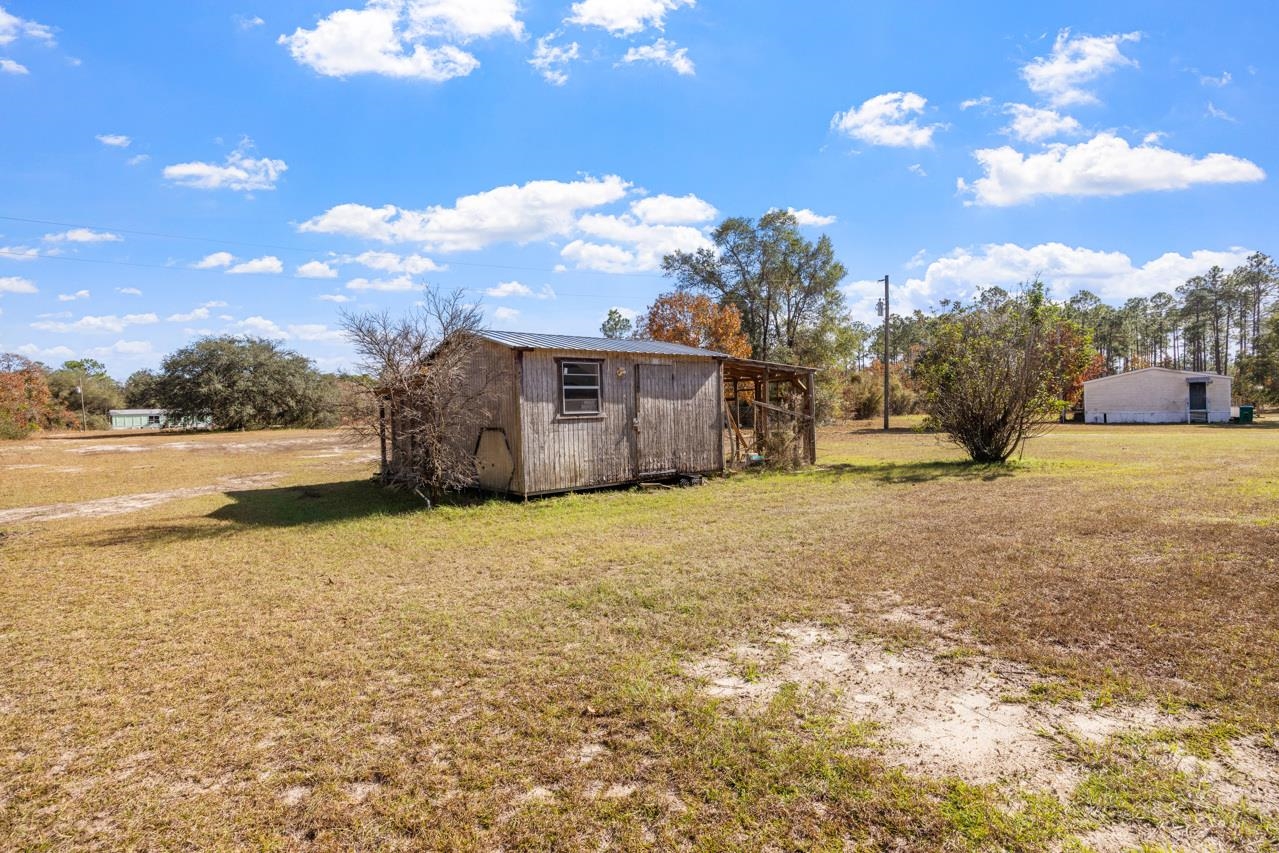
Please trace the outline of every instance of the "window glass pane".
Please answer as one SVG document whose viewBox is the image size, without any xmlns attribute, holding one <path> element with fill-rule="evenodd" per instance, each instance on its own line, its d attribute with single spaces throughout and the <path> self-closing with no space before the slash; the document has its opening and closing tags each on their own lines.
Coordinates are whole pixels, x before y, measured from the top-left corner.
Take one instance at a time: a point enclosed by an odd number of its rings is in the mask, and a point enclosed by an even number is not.
<svg viewBox="0 0 1279 853">
<path fill-rule="evenodd" d="M 561 362 L 561 375 L 562 411 L 566 414 L 594 414 L 600 412 L 600 365 L 596 362 Z"/>
</svg>

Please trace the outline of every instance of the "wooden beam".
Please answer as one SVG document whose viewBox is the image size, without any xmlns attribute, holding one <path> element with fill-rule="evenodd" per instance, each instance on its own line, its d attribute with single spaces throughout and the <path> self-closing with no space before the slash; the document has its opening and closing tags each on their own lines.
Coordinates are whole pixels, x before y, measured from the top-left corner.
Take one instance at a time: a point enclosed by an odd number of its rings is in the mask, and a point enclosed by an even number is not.
<svg viewBox="0 0 1279 853">
<path fill-rule="evenodd" d="M 807 443 L 807 461 L 809 465 L 815 464 L 816 460 L 815 381 L 815 377 L 812 373 L 806 377 L 805 386 L 806 407 L 808 418 L 805 428 Z"/>
</svg>

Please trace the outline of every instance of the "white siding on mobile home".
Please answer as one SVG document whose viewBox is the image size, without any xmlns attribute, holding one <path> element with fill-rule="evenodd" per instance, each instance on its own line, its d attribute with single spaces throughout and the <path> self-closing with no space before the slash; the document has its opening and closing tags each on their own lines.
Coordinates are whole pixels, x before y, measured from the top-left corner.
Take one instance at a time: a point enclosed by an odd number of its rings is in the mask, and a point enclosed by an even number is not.
<svg viewBox="0 0 1279 853">
<path fill-rule="evenodd" d="M 1231 415 L 1231 377 L 1210 373 L 1176 370 L 1155 367 L 1095 379 L 1084 383 L 1085 422 L 1092 423 L 1212 423 L 1228 422 Z"/>
</svg>

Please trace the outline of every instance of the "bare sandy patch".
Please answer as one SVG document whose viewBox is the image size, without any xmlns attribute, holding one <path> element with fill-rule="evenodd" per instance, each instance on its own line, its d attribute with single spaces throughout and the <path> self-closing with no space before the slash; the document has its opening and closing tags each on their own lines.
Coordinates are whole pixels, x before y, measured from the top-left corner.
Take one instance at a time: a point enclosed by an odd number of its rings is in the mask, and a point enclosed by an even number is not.
<svg viewBox="0 0 1279 853">
<path fill-rule="evenodd" d="M 310 788 L 302 785 L 296 785 L 285 789 L 281 794 L 281 799 L 285 805 L 292 806 L 298 805 L 310 795 Z"/>
<path fill-rule="evenodd" d="M 1050 791 L 1066 803 L 1089 771 L 1071 757 L 1070 745 L 1085 742 L 1102 744 L 1117 736 L 1197 727 L 1213 722 L 1201 712 L 1166 713 L 1151 702 L 1098 708 L 1062 689 L 1053 695 L 1052 683 L 1026 667 L 989 655 L 969 637 L 928 611 L 897 606 L 871 620 L 886 627 L 906 624 L 923 635 L 922 641 L 906 645 L 862 632 L 808 623 L 785 624 L 764 642 L 742 643 L 688 668 L 710 695 L 724 699 L 739 713 L 758 711 L 787 684 L 820 692 L 846 718 L 877 723 L 877 751 L 887 761 L 919 775 L 953 777 L 975 784 L 995 784 L 1009 790 Z M 1250 736 L 1228 742 L 1210 759 L 1198 759 L 1174 745 L 1156 747 L 1152 759 L 1180 772 L 1217 804 L 1243 806 L 1262 814 L 1279 814 L 1279 751 L 1271 742 Z M 1091 850 L 1118 851 L 1169 843 L 1196 850 L 1225 850 L 1209 826 L 1166 828 L 1119 823 L 1103 825 L 1081 839 Z"/>
<path fill-rule="evenodd" d="M 245 476 L 221 478 L 213 484 L 162 491 L 110 497 L 80 502 L 18 508 L 0 511 L 0 523 L 35 521 L 45 522 L 63 519 L 108 516 L 138 511 L 176 500 L 239 489 L 264 487 L 274 483 L 284 474 L 278 473 L 265 473 Z"/>
<path fill-rule="evenodd" d="M 941 640 L 908 648 L 886 648 L 883 642 L 812 624 L 785 625 L 765 645 L 741 644 L 723 655 L 693 665 L 690 673 L 704 680 L 707 692 L 745 708 L 762 706 L 786 683 L 814 687 L 833 694 L 841 711 L 851 718 L 879 723 L 888 759 L 915 772 L 956 776 L 972 783 L 1012 783 L 1065 791 L 1075 784 L 1076 769 L 1057 755 L 1056 742 L 1067 735 L 1097 741 L 1122 731 L 1187 725 L 1195 720 L 1188 715 L 1173 716 L 1148 705 L 1094 709 L 1081 702 L 1034 702 L 1025 700 L 1041 681 L 1031 669 L 976 653 L 955 654 L 957 647 Z M 916 620 L 917 614 L 893 610 L 887 622 L 913 621 L 917 627 L 930 629 L 942 624 L 931 617 Z"/>
<path fill-rule="evenodd" d="M 1212 838 L 1195 831 L 1190 827 L 1179 827 L 1175 834 L 1150 825 L 1120 824 L 1110 824 L 1083 834 L 1078 838 L 1084 849 L 1096 853 L 1139 853 L 1143 851 L 1194 851 L 1198 853 L 1217 853 L 1231 849 Z"/>
</svg>

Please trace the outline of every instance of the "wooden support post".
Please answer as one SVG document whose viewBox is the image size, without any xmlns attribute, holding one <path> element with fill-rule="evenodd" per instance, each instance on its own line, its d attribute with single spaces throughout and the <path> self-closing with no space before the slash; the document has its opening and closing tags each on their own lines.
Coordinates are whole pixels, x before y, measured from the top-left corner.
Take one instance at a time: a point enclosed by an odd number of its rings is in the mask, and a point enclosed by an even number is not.
<svg viewBox="0 0 1279 853">
<path fill-rule="evenodd" d="M 767 409 L 757 409 L 756 417 L 762 421 L 762 428 L 756 428 L 761 437 L 760 444 L 760 452 L 766 454 L 767 445 L 769 436 L 769 415 Z M 763 377 L 763 402 L 767 403 L 771 403 L 771 393 L 769 371 L 765 365 Z"/>
<path fill-rule="evenodd" d="M 379 398 L 379 422 L 378 426 L 381 456 L 380 481 L 385 485 L 388 474 L 387 441 L 386 403 L 384 398 Z"/>
<path fill-rule="evenodd" d="M 816 461 L 816 443 L 815 439 L 816 427 L 815 414 L 816 410 L 815 399 L 815 373 L 806 373 L 805 382 L 806 411 L 808 418 L 804 426 L 807 446 L 807 463 L 812 466 Z"/>
</svg>

